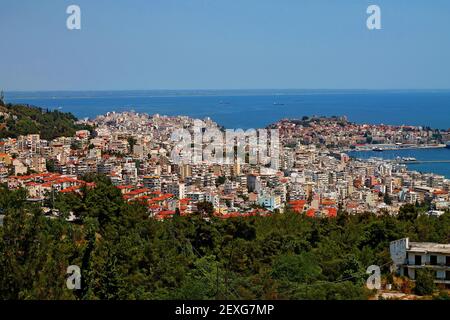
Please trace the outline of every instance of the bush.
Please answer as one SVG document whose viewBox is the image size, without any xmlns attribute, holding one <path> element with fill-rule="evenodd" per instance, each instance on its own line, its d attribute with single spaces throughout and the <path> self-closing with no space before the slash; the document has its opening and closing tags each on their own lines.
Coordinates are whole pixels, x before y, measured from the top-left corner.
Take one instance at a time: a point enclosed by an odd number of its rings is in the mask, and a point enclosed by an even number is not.
<svg viewBox="0 0 450 320">
<path fill-rule="evenodd" d="M 450 300 L 450 296 L 447 292 L 441 291 L 440 290 L 439 295 L 438 295 L 433 298 L 435 300 L 446 300 L 446 301 Z"/>
<path fill-rule="evenodd" d="M 419 295 L 428 295 L 432 294 L 435 288 L 434 279 L 434 275 L 433 271 L 425 269 L 421 269 L 416 271 L 415 293 Z"/>
</svg>

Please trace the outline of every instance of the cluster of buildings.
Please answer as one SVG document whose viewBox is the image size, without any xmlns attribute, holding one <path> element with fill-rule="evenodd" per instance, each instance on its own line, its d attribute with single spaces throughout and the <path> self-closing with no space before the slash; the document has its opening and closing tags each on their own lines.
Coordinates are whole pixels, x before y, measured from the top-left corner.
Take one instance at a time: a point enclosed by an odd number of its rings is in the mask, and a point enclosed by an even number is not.
<svg viewBox="0 0 450 320">
<path fill-rule="evenodd" d="M 242 215 L 268 214 L 288 209 L 314 217 L 334 217 L 340 208 L 355 213 L 368 211 L 377 213 L 384 212 L 395 214 L 403 204 L 429 201 L 434 207 L 430 214 L 438 215 L 449 209 L 450 203 L 449 195 L 450 181 L 443 176 L 408 171 L 405 165 L 377 159 L 364 161 L 350 158 L 345 151 L 368 143 L 427 144 L 438 143 L 442 136 L 432 130 L 416 127 L 402 127 L 351 124 L 344 118 L 322 118 L 312 121 L 283 120 L 270 127 L 279 130 L 280 142 L 279 153 L 269 166 L 236 161 L 221 164 L 198 161 L 176 163 L 171 156 L 175 146 L 170 137 L 176 129 L 192 130 L 200 121 L 184 116 L 172 117 L 131 112 L 119 113 L 112 112 L 85 122 L 93 127 L 93 133 L 85 130 L 77 131 L 73 137 L 61 137 L 48 142 L 36 134 L 0 140 L 0 183 L 7 183 L 10 188 L 22 187 L 28 189 L 30 201 L 41 201 L 55 192 L 78 192 L 85 182 L 80 179 L 87 173 L 106 174 L 122 193 L 125 201 L 140 201 L 148 207 L 149 215 L 161 219 L 170 217 L 177 213 L 184 215 L 196 211 L 198 203 L 207 202 L 211 203 L 217 216 L 225 218 Z M 200 122 L 203 129 L 222 129 L 208 117 Z"/>
<path fill-rule="evenodd" d="M 288 119 L 282 120 L 269 127 L 278 129 L 285 144 L 290 144 L 294 145 L 299 142 L 305 145 L 322 145 L 328 148 L 353 149 L 363 148 L 368 146 L 372 149 L 374 145 L 398 145 L 409 146 L 438 145 L 450 140 L 450 132 L 427 127 L 413 126 L 402 126 L 365 124 L 358 124 L 349 122 L 345 116 L 343 117 L 318 117 L 306 118 L 299 120 L 292 120 Z"/>
</svg>

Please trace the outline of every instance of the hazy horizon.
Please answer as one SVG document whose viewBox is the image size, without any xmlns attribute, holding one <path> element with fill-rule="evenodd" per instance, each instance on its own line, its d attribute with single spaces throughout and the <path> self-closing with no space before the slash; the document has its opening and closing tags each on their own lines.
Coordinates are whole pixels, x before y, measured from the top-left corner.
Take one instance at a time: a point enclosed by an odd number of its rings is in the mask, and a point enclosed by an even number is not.
<svg viewBox="0 0 450 320">
<path fill-rule="evenodd" d="M 345 88 L 341 89 L 325 88 L 216 88 L 206 89 L 202 88 L 188 89 L 184 88 L 170 89 L 86 89 L 88 90 L 78 89 L 63 90 L 53 89 L 31 90 L 4 90 L 0 88 L 6 94 L 38 93 L 87 93 L 91 92 L 95 93 L 108 92 L 112 93 L 129 92 L 143 93 L 150 92 L 168 92 L 166 93 L 174 92 L 178 93 L 182 92 L 191 93 L 215 93 L 232 92 L 262 93 L 275 94 L 278 92 L 283 93 L 287 92 L 292 93 L 311 93 L 316 92 L 325 94 L 328 93 L 338 93 L 369 92 L 389 92 L 393 93 L 398 92 L 402 93 L 413 92 L 446 92 L 450 91 L 450 88 L 437 88 L 431 89 L 423 88 L 381 88 L 377 89 L 359 88 Z"/>
</svg>

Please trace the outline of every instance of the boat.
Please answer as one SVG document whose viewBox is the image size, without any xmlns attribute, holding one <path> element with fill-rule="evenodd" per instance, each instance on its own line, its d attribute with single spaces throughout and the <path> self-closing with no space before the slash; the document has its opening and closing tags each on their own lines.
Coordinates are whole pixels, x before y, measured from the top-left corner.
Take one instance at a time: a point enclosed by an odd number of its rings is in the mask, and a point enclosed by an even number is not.
<svg viewBox="0 0 450 320">
<path fill-rule="evenodd" d="M 282 106 L 284 106 L 284 103 L 274 102 L 273 105 Z"/>
<path fill-rule="evenodd" d="M 403 156 L 402 161 L 407 162 L 413 162 L 417 161 L 417 159 L 413 157 L 404 157 Z"/>
<path fill-rule="evenodd" d="M 372 149 L 372 151 L 381 152 L 385 150 L 379 147 L 376 147 Z"/>
<path fill-rule="evenodd" d="M 450 150 L 450 141 L 447 141 L 446 144 L 446 148 L 449 148 Z"/>
</svg>

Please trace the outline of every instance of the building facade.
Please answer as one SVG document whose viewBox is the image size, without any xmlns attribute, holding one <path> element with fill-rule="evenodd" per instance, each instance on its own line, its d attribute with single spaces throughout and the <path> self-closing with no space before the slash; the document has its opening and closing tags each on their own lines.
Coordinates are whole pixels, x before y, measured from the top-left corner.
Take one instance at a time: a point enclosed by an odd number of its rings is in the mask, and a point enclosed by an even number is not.
<svg viewBox="0 0 450 320">
<path fill-rule="evenodd" d="M 413 242 L 409 241 L 409 238 L 402 239 L 391 242 L 390 247 L 391 256 L 397 267 L 397 271 L 399 275 L 408 277 L 412 280 L 416 279 L 417 270 L 424 269 L 428 269 L 433 271 L 435 275 L 435 283 L 450 286 L 450 244 L 443 244 L 423 242 Z"/>
</svg>

